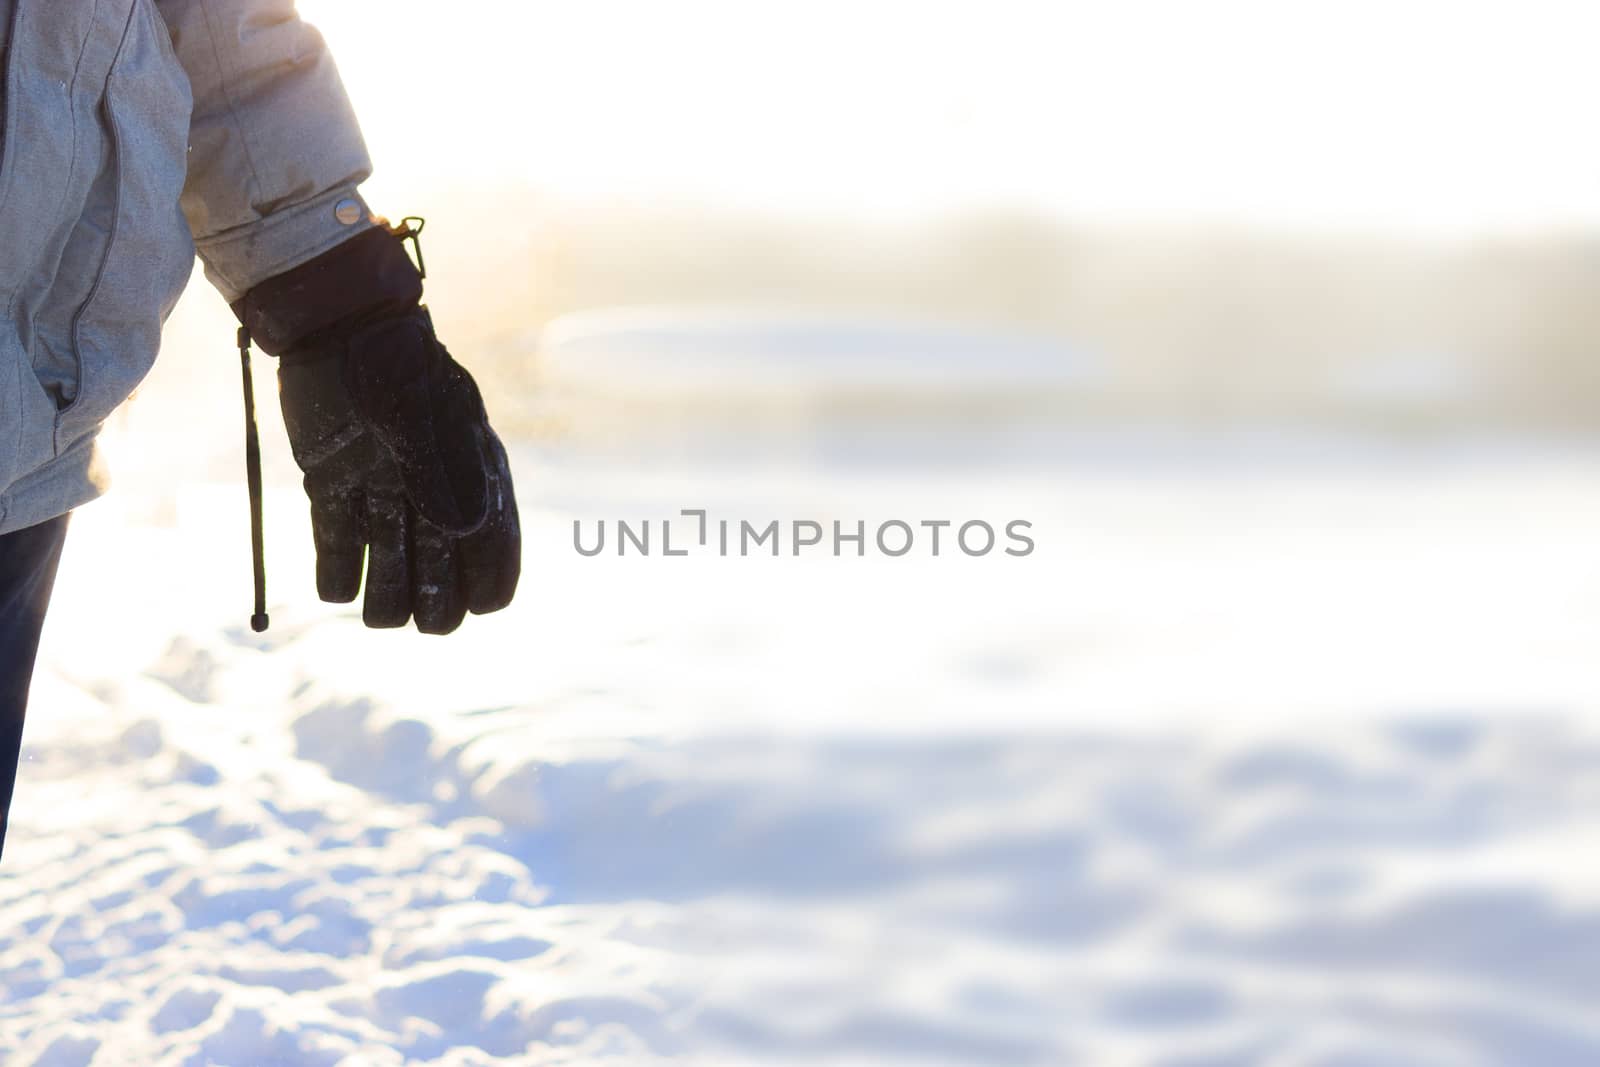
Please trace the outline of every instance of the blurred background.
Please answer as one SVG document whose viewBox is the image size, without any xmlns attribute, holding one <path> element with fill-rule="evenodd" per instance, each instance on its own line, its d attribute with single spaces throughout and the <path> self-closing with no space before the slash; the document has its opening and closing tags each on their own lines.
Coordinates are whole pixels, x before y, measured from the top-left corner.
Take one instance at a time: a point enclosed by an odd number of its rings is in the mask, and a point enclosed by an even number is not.
<svg viewBox="0 0 1600 1067">
<path fill-rule="evenodd" d="M 1192 5 L 1165 3 L 959 6 L 822 4 L 793 9 L 714 2 L 646 12 L 631 4 L 470 5 L 449 19 L 423 4 L 305 6 L 337 42 L 380 167 L 370 188 L 377 203 L 440 217 L 430 245 L 441 257 L 434 299 L 469 346 L 523 337 L 568 312 L 624 305 L 800 306 L 1026 333 L 1081 350 L 1105 373 L 1097 420 L 1215 425 L 1289 422 L 1308 428 L 1564 434 L 1593 426 L 1592 296 L 1600 150 L 1584 134 L 1597 78 L 1586 58 L 1596 19 L 1584 4 Z"/>
<path fill-rule="evenodd" d="M 232 319 L 199 276 L 169 326 L 162 362 L 107 434 L 120 489 L 77 517 L 49 630 L 0 898 L 6 941 L 0 1041 L 30 1063 L 322 1063 L 1086 1064 L 1095 1067 L 1560 1067 L 1600 1063 L 1600 673 L 1600 141 L 1591 136 L 1600 10 L 1575 2 L 744 3 L 299 0 L 336 52 L 379 168 L 366 193 L 382 213 L 427 217 L 428 300 L 443 337 L 478 378 L 513 457 L 527 545 L 519 603 L 445 641 L 363 630 L 354 611 L 314 602 L 306 508 L 273 405 L 264 403 L 271 632 L 248 633 L 249 563 Z M 1034 554 L 669 559 L 574 552 L 573 524 L 673 519 L 686 507 L 738 522 L 1030 521 Z M 40 903 L 66 893 L 93 905 L 71 921 Z"/>
</svg>

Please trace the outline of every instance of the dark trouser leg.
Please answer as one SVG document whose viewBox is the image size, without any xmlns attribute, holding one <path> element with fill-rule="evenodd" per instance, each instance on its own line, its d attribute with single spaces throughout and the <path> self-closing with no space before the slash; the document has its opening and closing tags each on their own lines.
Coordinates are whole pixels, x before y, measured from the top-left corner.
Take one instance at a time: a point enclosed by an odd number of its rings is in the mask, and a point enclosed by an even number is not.
<svg viewBox="0 0 1600 1067">
<path fill-rule="evenodd" d="M 38 525 L 0 536 L 0 851 L 3 846 L 17 770 L 28 693 L 41 632 L 67 528 L 67 514 Z"/>
</svg>

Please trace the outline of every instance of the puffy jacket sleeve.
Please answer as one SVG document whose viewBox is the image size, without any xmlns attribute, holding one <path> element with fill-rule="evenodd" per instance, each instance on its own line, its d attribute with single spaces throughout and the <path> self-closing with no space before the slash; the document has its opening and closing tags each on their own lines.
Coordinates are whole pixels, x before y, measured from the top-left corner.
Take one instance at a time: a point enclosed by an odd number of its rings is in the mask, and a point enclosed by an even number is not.
<svg viewBox="0 0 1600 1067">
<path fill-rule="evenodd" d="M 156 0 L 193 90 L 194 101 L 186 185 L 181 202 L 209 279 L 230 303 L 260 281 L 293 268 L 374 224 L 355 187 L 370 175 L 371 165 L 360 130 L 334 63 L 319 33 L 298 17 L 293 0 Z"/>
</svg>

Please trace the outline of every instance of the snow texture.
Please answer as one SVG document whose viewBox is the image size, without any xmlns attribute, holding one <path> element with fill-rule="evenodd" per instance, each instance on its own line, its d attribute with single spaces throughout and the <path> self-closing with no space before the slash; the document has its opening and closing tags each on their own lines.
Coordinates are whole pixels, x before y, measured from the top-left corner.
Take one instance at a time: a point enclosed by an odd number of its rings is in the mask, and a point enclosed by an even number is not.
<svg viewBox="0 0 1600 1067">
<path fill-rule="evenodd" d="M 78 516 L 43 654 L 11 838 L 0 871 L 0 1049 L 7 1067 L 582 1064 L 1084 1064 L 1096 1067 L 1586 1067 L 1600 1061 L 1600 745 L 1592 651 L 1600 637 L 1600 480 L 1589 463 L 1529 461 L 1230 470 L 1086 462 L 1038 479 L 645 478 L 565 469 L 525 451 L 516 460 L 529 521 L 529 558 L 519 603 L 447 640 L 363 631 L 353 610 L 312 604 L 303 507 L 290 486 L 268 495 L 274 628 L 250 634 L 243 491 L 190 485 L 154 520 L 130 491 Z M 663 516 L 690 505 L 753 518 L 1033 518 L 1041 550 L 1031 559 L 582 559 L 570 548 L 572 518 Z"/>
</svg>

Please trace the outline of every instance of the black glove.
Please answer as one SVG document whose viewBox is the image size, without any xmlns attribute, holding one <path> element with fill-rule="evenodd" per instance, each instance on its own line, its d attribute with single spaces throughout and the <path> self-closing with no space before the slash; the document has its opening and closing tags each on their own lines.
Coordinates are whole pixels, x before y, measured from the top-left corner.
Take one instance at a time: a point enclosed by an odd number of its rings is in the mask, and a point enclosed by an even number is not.
<svg viewBox="0 0 1600 1067">
<path fill-rule="evenodd" d="M 505 450 L 489 425 L 477 385 L 438 340 L 421 298 L 421 280 L 397 232 L 381 228 L 366 231 L 305 264 L 256 286 L 232 307 L 261 349 L 279 357 L 280 400 L 289 439 L 310 499 L 319 596 L 328 602 L 352 602 L 361 588 L 363 552 L 367 555 L 363 619 L 369 627 L 401 627 L 414 615 L 419 632 L 445 634 L 457 628 L 466 614 L 494 612 L 510 603 L 520 574 L 520 527 Z"/>
</svg>

